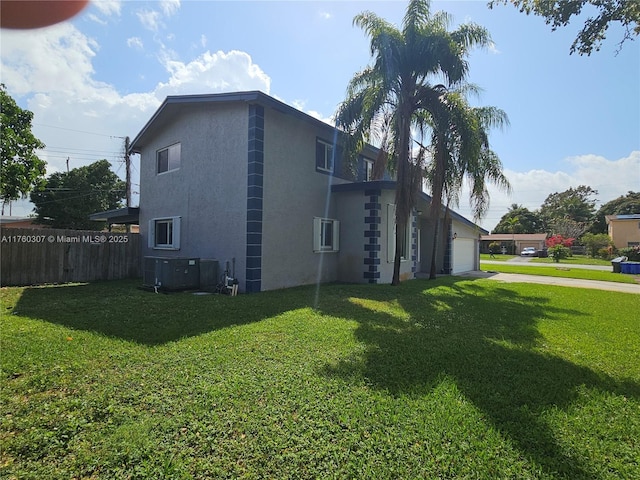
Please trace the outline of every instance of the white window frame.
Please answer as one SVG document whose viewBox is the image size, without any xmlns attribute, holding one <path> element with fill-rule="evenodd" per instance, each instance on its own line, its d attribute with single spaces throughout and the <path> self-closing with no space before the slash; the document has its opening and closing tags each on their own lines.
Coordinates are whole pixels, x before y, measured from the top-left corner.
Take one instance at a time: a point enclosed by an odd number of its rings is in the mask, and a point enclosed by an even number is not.
<svg viewBox="0 0 640 480">
<path fill-rule="evenodd" d="M 364 179 L 365 182 L 369 182 L 372 181 L 374 164 L 374 160 L 364 157 L 363 161 Z"/>
<path fill-rule="evenodd" d="M 321 172 L 328 173 L 332 173 L 334 169 L 335 157 L 335 147 L 331 144 L 318 138 L 316 141 L 316 170 Z M 317 145 L 322 145 L 324 148 L 324 154 L 323 163 L 319 165 L 317 154 Z"/>
<path fill-rule="evenodd" d="M 339 251 L 339 234 L 340 222 L 334 219 L 318 217 L 314 217 L 313 222 L 313 251 L 316 253 L 334 253 Z M 326 230 L 328 226 L 332 226 L 330 243 L 327 243 L 326 239 L 327 235 Z"/>
<path fill-rule="evenodd" d="M 392 264 L 395 260 L 396 236 L 396 231 L 397 227 L 395 214 L 396 212 L 396 204 L 387 204 L 387 262 Z M 411 218 L 409 218 L 405 230 L 404 255 L 400 257 L 402 262 L 409 260 L 408 255 L 410 255 L 411 247 L 410 238 L 411 240 Z"/>
<path fill-rule="evenodd" d="M 154 218 L 149 221 L 148 248 L 163 250 L 180 250 L 181 222 L 181 217 L 160 217 L 158 218 Z M 162 223 L 167 223 L 170 230 L 170 237 L 171 237 L 167 243 L 157 243 L 157 226 Z"/>
<path fill-rule="evenodd" d="M 180 169 L 181 159 L 181 143 L 177 143 L 161 149 L 156 151 L 156 174 L 158 175 L 174 171 Z M 160 155 L 165 151 L 167 155 L 167 165 L 166 169 L 160 170 Z"/>
</svg>

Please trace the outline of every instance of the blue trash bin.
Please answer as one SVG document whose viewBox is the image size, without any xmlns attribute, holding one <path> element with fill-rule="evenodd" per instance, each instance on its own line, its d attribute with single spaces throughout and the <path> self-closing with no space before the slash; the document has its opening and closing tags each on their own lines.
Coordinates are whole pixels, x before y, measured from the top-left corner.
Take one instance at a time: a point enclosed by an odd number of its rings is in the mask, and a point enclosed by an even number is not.
<svg viewBox="0 0 640 480">
<path fill-rule="evenodd" d="M 621 262 L 620 265 L 621 269 L 621 273 L 630 274 L 640 274 L 640 262 Z"/>
</svg>

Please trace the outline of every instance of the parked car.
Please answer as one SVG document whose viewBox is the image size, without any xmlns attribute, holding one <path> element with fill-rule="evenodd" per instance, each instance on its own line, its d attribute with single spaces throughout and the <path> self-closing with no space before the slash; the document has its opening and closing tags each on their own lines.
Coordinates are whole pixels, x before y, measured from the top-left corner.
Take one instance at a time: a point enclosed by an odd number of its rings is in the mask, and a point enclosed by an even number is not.
<svg viewBox="0 0 640 480">
<path fill-rule="evenodd" d="M 537 249 L 534 247 L 525 247 L 521 252 L 520 256 L 537 256 Z"/>
</svg>

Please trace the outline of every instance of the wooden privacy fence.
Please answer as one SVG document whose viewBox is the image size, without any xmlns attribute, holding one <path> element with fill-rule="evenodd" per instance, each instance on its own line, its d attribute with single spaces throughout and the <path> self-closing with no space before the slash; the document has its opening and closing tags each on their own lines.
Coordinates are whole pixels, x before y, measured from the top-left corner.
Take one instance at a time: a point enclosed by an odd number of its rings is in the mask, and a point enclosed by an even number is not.
<svg viewBox="0 0 640 480">
<path fill-rule="evenodd" d="M 51 229 L 9 228 L 0 228 L 0 281 L 2 286 L 32 285 L 50 283 L 83 282 L 141 277 L 140 234 Z"/>
</svg>

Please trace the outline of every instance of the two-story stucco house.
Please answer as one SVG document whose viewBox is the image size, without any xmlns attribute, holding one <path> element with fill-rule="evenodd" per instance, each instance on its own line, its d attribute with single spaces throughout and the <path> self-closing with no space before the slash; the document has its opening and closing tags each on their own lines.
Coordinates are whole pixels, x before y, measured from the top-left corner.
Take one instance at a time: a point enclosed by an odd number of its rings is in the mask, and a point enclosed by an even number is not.
<svg viewBox="0 0 640 480">
<path fill-rule="evenodd" d="M 616 248 L 634 247 L 640 245 L 640 214 L 622 214 L 618 215 L 606 215 L 605 218 L 608 228 L 608 234 L 612 240 Z"/>
<path fill-rule="evenodd" d="M 143 243 L 143 256 L 194 257 L 217 260 L 222 264 L 233 260 L 241 291 L 254 292 L 314 283 L 335 281 L 377 283 L 391 281 L 395 243 L 394 201 L 396 184 L 391 180 L 369 181 L 376 149 L 368 146 L 353 165 L 342 158 L 337 129 L 260 92 L 246 92 L 168 97 L 131 143 L 131 151 L 140 154 L 140 227 Z M 488 233 L 454 212 L 449 212 L 439 248 L 438 271 L 453 273 L 477 269 L 479 265 L 478 246 L 480 234 Z M 401 269 L 402 279 L 414 278 L 418 272 L 429 272 L 432 230 L 426 217 L 430 198 L 424 193 L 408 224 L 403 247 L 405 254 Z"/>
</svg>

